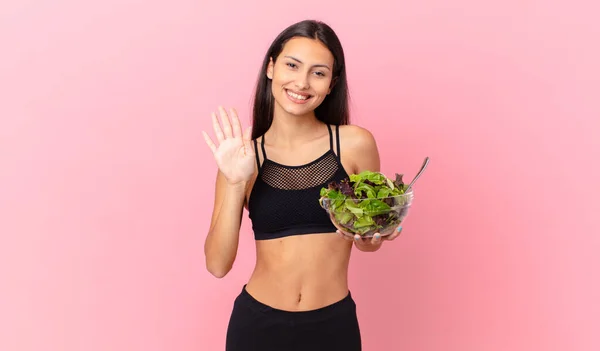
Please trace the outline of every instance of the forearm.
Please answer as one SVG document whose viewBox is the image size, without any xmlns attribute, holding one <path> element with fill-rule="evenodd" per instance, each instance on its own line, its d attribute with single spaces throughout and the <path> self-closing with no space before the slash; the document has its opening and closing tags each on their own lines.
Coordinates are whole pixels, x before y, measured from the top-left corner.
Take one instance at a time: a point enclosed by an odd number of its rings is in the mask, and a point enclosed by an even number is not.
<svg viewBox="0 0 600 351">
<path fill-rule="evenodd" d="M 227 185 L 218 211 L 218 215 L 214 223 L 207 236 L 204 247 L 206 260 L 206 265 L 209 272 L 219 278 L 225 276 L 231 269 L 236 256 L 239 240 L 239 231 L 241 226 L 242 214 L 245 196 L 245 184 Z"/>
</svg>

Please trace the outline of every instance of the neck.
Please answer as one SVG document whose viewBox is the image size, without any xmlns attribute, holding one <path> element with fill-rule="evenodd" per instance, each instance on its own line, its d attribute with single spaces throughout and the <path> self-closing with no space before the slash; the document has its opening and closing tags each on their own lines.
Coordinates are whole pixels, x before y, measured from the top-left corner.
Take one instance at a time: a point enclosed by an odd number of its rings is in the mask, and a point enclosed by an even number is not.
<svg viewBox="0 0 600 351">
<path fill-rule="evenodd" d="M 282 146 L 288 146 L 292 147 L 314 138 L 318 134 L 323 123 L 316 118 L 314 112 L 302 116 L 296 115 L 291 115 L 276 105 L 274 112 L 273 120 L 269 129 L 265 135 L 265 139 L 270 141 L 268 142 L 272 144 L 275 143 Z"/>
</svg>

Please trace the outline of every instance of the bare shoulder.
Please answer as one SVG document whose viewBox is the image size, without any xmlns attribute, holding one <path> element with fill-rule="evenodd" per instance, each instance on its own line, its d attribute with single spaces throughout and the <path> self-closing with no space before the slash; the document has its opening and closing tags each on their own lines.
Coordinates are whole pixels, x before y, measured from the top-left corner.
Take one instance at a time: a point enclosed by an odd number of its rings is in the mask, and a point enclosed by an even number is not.
<svg viewBox="0 0 600 351">
<path fill-rule="evenodd" d="M 355 125 L 343 125 L 339 127 L 341 156 L 349 166 L 352 173 L 359 173 L 365 170 L 375 171 L 379 171 L 380 167 L 380 159 L 377 144 L 374 135 L 368 129 Z"/>
<path fill-rule="evenodd" d="M 373 134 L 367 129 L 363 127 L 356 125 L 339 125 L 341 141 L 347 143 L 349 147 L 356 146 L 368 146 L 374 144 L 375 140 Z"/>
</svg>

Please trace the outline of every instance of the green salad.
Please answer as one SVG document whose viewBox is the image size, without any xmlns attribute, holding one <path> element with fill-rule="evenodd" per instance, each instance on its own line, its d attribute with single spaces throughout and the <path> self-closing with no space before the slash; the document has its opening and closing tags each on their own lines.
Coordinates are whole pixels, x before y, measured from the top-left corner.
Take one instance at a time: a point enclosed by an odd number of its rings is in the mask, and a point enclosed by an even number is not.
<svg viewBox="0 0 600 351">
<path fill-rule="evenodd" d="M 399 196 L 405 194 L 406 186 L 402 180 L 403 174 L 397 174 L 393 181 L 380 172 L 364 171 L 359 174 L 353 174 L 339 182 L 330 182 L 327 187 L 320 190 L 320 203 L 329 213 L 336 222 L 348 232 L 361 235 L 373 234 L 383 228 L 387 228 L 398 224 L 407 210 L 404 206 L 405 197 Z"/>
</svg>

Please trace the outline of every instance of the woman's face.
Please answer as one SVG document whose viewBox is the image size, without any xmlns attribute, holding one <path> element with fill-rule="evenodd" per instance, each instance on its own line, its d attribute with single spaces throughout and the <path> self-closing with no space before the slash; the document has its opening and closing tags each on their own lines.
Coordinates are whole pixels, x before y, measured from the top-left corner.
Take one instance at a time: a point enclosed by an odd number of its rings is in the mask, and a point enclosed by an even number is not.
<svg viewBox="0 0 600 351">
<path fill-rule="evenodd" d="M 332 89 L 333 68 L 334 58 L 328 48 L 318 40 L 301 37 L 288 40 L 274 64 L 272 58 L 267 69 L 267 75 L 272 81 L 272 91 L 276 104 L 276 109 L 280 108 L 291 115 L 303 115 L 313 112 L 322 102 Z"/>
</svg>

